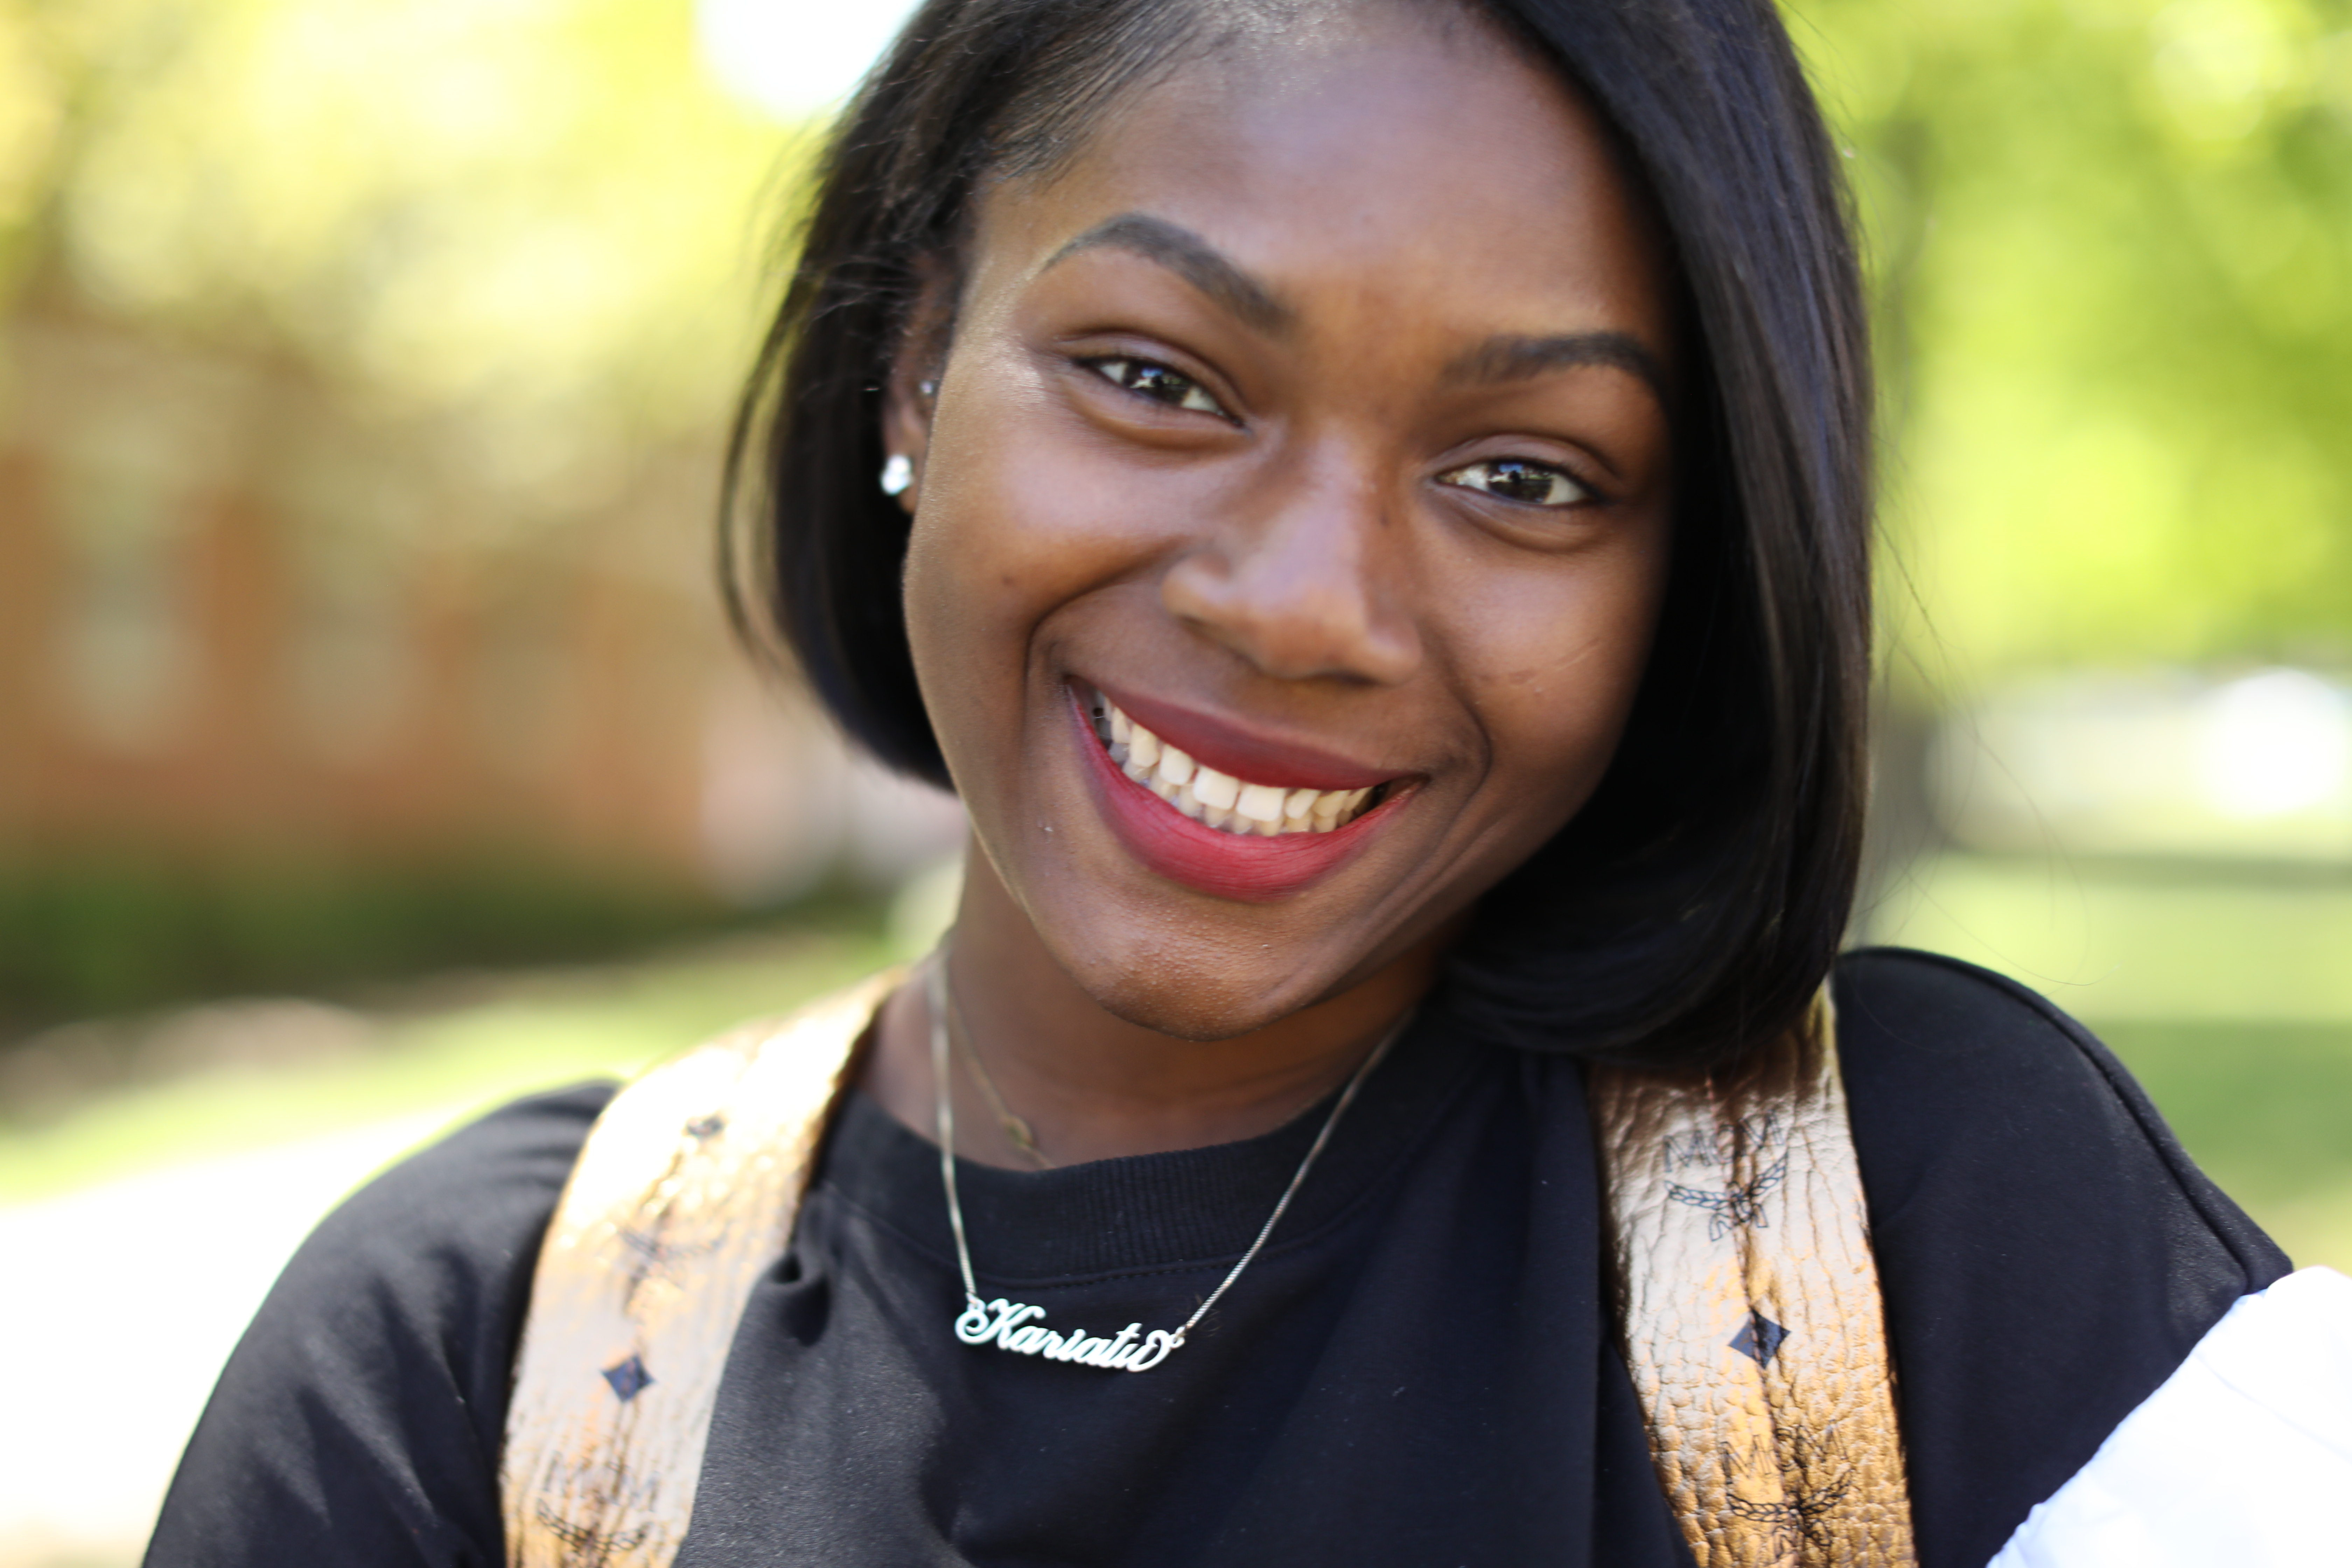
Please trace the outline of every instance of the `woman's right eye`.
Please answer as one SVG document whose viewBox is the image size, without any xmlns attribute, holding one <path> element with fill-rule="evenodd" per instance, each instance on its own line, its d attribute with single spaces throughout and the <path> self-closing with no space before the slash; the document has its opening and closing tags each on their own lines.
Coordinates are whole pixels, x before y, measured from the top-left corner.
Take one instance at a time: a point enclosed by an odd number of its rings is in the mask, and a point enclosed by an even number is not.
<svg viewBox="0 0 2352 1568">
<path fill-rule="evenodd" d="M 1162 363 L 1137 358 L 1110 357 L 1087 361 L 1087 367 L 1121 388 L 1170 407 L 1206 413 L 1223 419 L 1232 417 L 1197 381 Z"/>
</svg>

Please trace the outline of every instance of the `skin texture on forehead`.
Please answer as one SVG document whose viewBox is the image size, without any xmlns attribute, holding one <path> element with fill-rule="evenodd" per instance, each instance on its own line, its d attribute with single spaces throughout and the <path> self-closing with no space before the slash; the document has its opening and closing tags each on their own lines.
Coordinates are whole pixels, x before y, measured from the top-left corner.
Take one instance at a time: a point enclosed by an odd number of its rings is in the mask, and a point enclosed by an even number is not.
<svg viewBox="0 0 2352 1568">
<path fill-rule="evenodd" d="M 1114 1153 L 1238 1137 L 1329 1080 L 1423 989 L 1463 911 L 1566 822 L 1604 773 L 1644 668 L 1669 555 L 1672 480 L 1666 395 L 1674 349 L 1663 247 L 1589 109 L 1515 46 L 1454 6 L 1355 6 L 1218 7 L 1214 44 L 1117 105 L 1051 176 L 1000 183 L 981 199 L 935 401 L 908 363 L 894 380 L 887 438 L 915 462 L 906 618 L 926 705 L 975 830 L 954 972 L 971 1027 L 1037 1123 Z M 1105 777 L 1072 704 L 1099 687 L 1283 747 L 1328 753 L 1394 783 L 1357 850 L 1311 886 L 1257 900 L 1188 886 L 1143 862 L 1105 807 Z M 868 1086 L 914 1126 L 929 1100 L 914 999 L 892 1005 Z M 1590 501 L 1541 508 L 1476 489 L 1499 462 L 1540 465 Z M 1139 362 L 1160 365 L 1202 394 L 1200 406 L 1153 403 L 1103 371 Z"/>
</svg>

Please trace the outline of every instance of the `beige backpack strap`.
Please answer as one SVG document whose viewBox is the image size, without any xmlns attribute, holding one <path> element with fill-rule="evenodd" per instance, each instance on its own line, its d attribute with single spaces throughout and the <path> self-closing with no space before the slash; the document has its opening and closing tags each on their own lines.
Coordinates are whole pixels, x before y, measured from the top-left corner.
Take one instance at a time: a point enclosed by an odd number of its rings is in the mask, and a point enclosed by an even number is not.
<svg viewBox="0 0 2352 1568">
<path fill-rule="evenodd" d="M 1836 1057 L 1833 1019 L 1825 991 L 1812 1022 L 1730 1087 L 1717 1080 L 1622 1068 L 1594 1069 L 1589 1080 L 1605 1173 L 1627 1358 L 1646 1417 L 1655 1467 L 1700 1568 L 1903 1568 L 1916 1562 L 1891 1364 L 1862 1187 Z"/>
<path fill-rule="evenodd" d="M 851 1075 L 855 1047 L 898 974 L 886 973 L 776 1024 L 751 1026 L 690 1051 L 650 1071 L 615 1097 L 593 1127 L 555 1213 L 537 1266 L 506 1429 L 501 1485 L 509 1568 L 668 1568 L 687 1532 L 719 1382 L 750 1291 L 787 1248 L 800 1199 L 824 1131 Z"/>
</svg>

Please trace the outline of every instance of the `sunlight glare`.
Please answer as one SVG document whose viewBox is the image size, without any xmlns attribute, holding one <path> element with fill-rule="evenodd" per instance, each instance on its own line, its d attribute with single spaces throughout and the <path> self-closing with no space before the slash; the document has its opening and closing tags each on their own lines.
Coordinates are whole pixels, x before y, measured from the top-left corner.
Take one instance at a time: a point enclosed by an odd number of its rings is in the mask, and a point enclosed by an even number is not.
<svg viewBox="0 0 2352 1568">
<path fill-rule="evenodd" d="M 2342 793 L 2352 775 L 2352 705 L 2338 689 L 2312 674 L 2292 669 L 2272 669 L 2242 679 L 2221 689 L 2210 700 L 2205 722 L 2202 773 L 2209 799 L 2223 814 L 2242 818 L 2277 816 L 2321 805 Z"/>
<path fill-rule="evenodd" d="M 726 90 L 781 121 L 797 120 L 844 100 L 883 51 L 914 6 L 905 0 L 697 0 L 696 19 L 697 45 L 707 69 Z"/>
</svg>

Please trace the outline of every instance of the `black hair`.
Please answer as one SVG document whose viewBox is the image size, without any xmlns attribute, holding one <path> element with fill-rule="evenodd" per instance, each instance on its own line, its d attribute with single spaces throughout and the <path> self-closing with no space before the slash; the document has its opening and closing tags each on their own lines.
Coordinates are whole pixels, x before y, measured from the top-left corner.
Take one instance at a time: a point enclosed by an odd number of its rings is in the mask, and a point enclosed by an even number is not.
<svg viewBox="0 0 2352 1568">
<path fill-rule="evenodd" d="M 1449 963 L 1449 1004 L 1515 1044 L 1641 1064 L 1722 1064 L 1801 1024 L 1840 946 L 1853 900 L 1861 838 L 1871 616 L 1873 395 L 1864 307 L 1842 163 L 1771 0 L 1416 0 L 1484 13 L 1568 79 L 1604 118 L 1664 222 L 1690 323 L 1689 390 L 1678 413 L 1676 553 L 1652 659 L 1616 757 L 1596 795 L 1551 842 L 1486 895 Z M 884 388 L 924 285 L 953 265 L 982 177 L 1045 170 L 1068 155 L 1116 97 L 1203 46 L 1215 20 L 1203 0 L 929 0 L 848 109 L 824 156 L 787 291 L 748 387 L 729 455 L 727 574 L 730 611 L 747 637 L 776 632 L 847 733 L 887 765 L 945 785 L 946 771 L 916 685 L 899 592 L 909 521 L 878 488 Z"/>
</svg>

